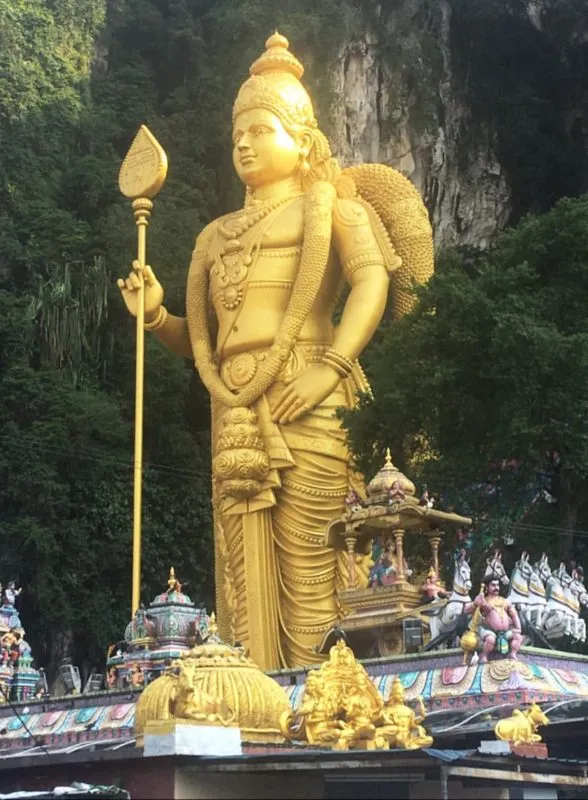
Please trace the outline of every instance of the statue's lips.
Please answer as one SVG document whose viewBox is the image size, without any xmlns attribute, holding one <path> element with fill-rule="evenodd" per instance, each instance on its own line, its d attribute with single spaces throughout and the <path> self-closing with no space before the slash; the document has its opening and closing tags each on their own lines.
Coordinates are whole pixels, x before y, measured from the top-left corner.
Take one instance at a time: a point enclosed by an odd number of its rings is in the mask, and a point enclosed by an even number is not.
<svg viewBox="0 0 588 800">
<path fill-rule="evenodd" d="M 242 165 L 245 166 L 249 164 L 254 162 L 256 158 L 256 156 L 252 155 L 245 155 L 247 156 L 242 156 L 239 160 Z"/>
</svg>

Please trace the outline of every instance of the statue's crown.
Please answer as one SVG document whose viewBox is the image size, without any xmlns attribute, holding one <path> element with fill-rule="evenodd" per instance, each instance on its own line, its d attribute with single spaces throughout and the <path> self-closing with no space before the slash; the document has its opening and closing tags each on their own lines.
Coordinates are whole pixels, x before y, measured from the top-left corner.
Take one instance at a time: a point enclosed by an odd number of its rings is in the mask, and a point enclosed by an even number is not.
<svg viewBox="0 0 588 800">
<path fill-rule="evenodd" d="M 289 50 L 289 40 L 277 31 L 267 39 L 265 43 L 266 51 L 250 66 L 250 75 L 258 75 L 271 70 L 277 70 L 289 73 L 299 81 L 304 72 L 304 68 L 300 62 Z"/>
<path fill-rule="evenodd" d="M 309 95 L 300 81 L 304 71 L 302 64 L 289 50 L 289 41 L 277 31 L 265 43 L 266 48 L 262 55 L 250 66 L 250 76 L 241 87 L 233 108 L 233 122 L 240 113 L 262 107 L 279 117 L 286 126 L 305 126 L 316 128 L 317 124 Z"/>
</svg>

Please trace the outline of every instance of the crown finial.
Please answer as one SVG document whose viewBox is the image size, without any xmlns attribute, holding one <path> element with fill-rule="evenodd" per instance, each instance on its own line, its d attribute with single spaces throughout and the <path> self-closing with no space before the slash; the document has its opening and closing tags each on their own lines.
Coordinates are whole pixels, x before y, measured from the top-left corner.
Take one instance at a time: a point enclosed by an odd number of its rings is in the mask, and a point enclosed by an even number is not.
<svg viewBox="0 0 588 800">
<path fill-rule="evenodd" d="M 215 637 L 217 635 L 218 627 L 216 623 L 216 615 L 213 610 L 210 615 L 209 622 L 208 626 L 209 636 Z"/>
<path fill-rule="evenodd" d="M 265 46 L 268 50 L 273 47 L 280 47 L 287 50 L 289 49 L 289 42 L 287 38 L 279 33 L 280 32 L 276 29 L 274 33 L 265 41 Z"/>
<path fill-rule="evenodd" d="M 385 463 L 388 465 L 392 465 L 392 461 L 390 448 L 388 447 L 386 448 Z"/>
<path fill-rule="evenodd" d="M 250 72 L 253 76 L 268 72 L 276 71 L 289 74 L 300 80 L 304 72 L 304 68 L 300 62 L 289 50 L 289 40 L 277 31 L 265 41 L 265 52 L 250 66 Z"/>
</svg>

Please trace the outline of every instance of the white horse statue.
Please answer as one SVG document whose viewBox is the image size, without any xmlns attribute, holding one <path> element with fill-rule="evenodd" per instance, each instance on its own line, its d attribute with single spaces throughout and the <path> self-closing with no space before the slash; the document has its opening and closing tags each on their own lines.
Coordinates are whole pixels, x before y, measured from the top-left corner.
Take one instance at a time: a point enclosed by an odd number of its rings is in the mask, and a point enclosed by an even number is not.
<svg viewBox="0 0 588 800">
<path fill-rule="evenodd" d="M 542 632 L 548 640 L 553 640 L 568 636 L 574 641 L 586 641 L 586 622 L 579 616 L 580 608 L 580 597 L 585 591 L 582 583 L 567 572 L 565 565 L 562 561 L 556 571 L 551 574 L 547 581 L 547 598 L 546 611 L 542 621 Z"/>
<path fill-rule="evenodd" d="M 538 629 L 541 629 L 542 621 L 546 608 L 547 603 L 546 594 L 546 585 L 548 580 L 551 575 L 551 571 L 546 553 L 542 553 L 541 558 L 533 565 L 530 579 L 529 580 L 529 601 L 525 613 L 530 622 Z"/>
<path fill-rule="evenodd" d="M 528 552 L 524 550 L 520 558 L 516 563 L 510 581 L 510 589 L 507 598 L 515 607 L 519 613 L 535 627 L 540 629 L 544 611 L 546 607 L 546 594 L 545 583 L 551 574 L 546 554 L 542 554 L 541 558 L 535 565 L 531 565 Z"/>
<path fill-rule="evenodd" d="M 456 627 L 457 621 L 463 612 L 465 604 L 471 603 L 470 593 L 472 586 L 470 565 L 467 559 L 466 553 L 462 550 L 460 554 L 455 560 L 455 564 L 452 592 L 445 604 L 438 613 L 431 616 L 429 621 L 431 636 L 431 640 L 450 632 Z"/>
<path fill-rule="evenodd" d="M 510 582 L 510 581 L 502 561 L 502 552 L 496 549 L 492 558 L 487 559 L 486 568 L 483 579 L 483 582 L 487 582 L 488 578 L 492 577 L 496 578 L 497 577 L 503 585 L 507 586 Z"/>
<path fill-rule="evenodd" d="M 523 551 L 519 559 L 516 563 L 510 578 L 510 586 L 507 598 L 515 607 L 518 611 L 525 610 L 529 602 L 529 583 L 532 572 L 532 567 L 529 561 L 529 552 Z"/>
</svg>

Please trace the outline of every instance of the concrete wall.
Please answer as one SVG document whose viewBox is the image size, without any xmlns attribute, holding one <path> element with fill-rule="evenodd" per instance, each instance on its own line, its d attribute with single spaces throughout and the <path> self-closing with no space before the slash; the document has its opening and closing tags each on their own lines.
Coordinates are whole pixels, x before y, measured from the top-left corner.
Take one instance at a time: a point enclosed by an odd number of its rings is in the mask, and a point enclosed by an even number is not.
<svg viewBox="0 0 588 800">
<path fill-rule="evenodd" d="M 488 785 L 464 787 L 461 782 L 453 780 L 448 780 L 448 797 L 452 800 L 486 800 L 509 800 L 509 790 L 506 788 L 494 787 Z M 439 781 L 424 781 L 419 783 L 411 784 L 410 789 L 409 800 L 442 800 L 441 785 Z"/>
</svg>

